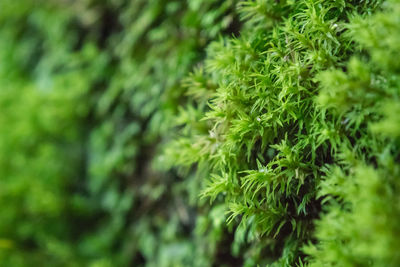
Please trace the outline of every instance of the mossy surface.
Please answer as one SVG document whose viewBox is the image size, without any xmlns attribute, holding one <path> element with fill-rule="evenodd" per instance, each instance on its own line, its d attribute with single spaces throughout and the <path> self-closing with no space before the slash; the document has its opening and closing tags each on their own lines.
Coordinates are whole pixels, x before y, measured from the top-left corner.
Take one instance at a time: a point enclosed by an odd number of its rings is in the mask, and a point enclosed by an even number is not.
<svg viewBox="0 0 400 267">
<path fill-rule="evenodd" d="M 396 0 L 344 1 L 305 0 L 301 1 L 256 0 L 252 1 L 80 0 L 73 1 L 31 0 L 1 0 L 0 7 L 0 121 L 3 128 L 0 134 L 0 266 L 158 266 L 162 267 L 199 266 L 400 266 L 399 241 L 400 141 L 400 2 Z"/>
</svg>

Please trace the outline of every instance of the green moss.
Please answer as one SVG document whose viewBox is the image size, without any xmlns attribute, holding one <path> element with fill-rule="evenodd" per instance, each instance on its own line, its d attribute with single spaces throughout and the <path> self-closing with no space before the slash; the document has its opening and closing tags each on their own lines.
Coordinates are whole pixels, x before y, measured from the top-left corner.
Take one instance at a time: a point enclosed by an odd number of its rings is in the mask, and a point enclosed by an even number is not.
<svg viewBox="0 0 400 267">
<path fill-rule="evenodd" d="M 63 1 L 3 0 L 0 4 L 0 108 L 0 122 L 4 129 L 0 134 L 0 266 L 199 266 L 398 266 L 399 203 L 399 137 L 400 39 L 399 2 L 395 0 L 379 1 L 279 1 L 267 0 L 241 1 L 91 0 Z"/>
<path fill-rule="evenodd" d="M 379 227 L 391 224 L 383 220 L 375 229 L 372 224 L 363 228 L 354 222 L 366 223 L 363 218 L 374 217 L 385 193 L 372 195 L 381 182 L 389 192 L 396 189 L 380 178 L 383 174 L 377 165 L 380 152 L 395 165 L 396 146 L 378 133 L 395 136 L 396 120 L 384 106 L 396 109 L 398 90 L 396 64 L 391 58 L 397 57 L 396 7 L 389 2 L 394 11 L 379 13 L 370 18 L 363 19 L 377 8 L 378 2 L 303 1 L 299 2 L 281 1 L 247 1 L 238 6 L 246 22 L 239 38 L 228 38 L 210 45 L 204 67 L 195 72 L 186 83 L 188 92 L 193 96 L 177 118 L 177 125 L 185 125 L 164 151 L 173 165 L 183 168 L 197 165 L 198 172 L 203 171 L 205 164 L 209 172 L 198 177 L 203 185 L 202 196 L 210 198 L 213 203 L 223 203 L 227 212 L 226 219 L 235 235 L 234 248 L 247 258 L 246 264 L 290 266 L 315 261 L 315 266 L 330 264 L 340 266 L 354 266 L 374 263 L 378 266 L 385 254 L 381 242 L 391 242 L 389 236 L 369 240 L 364 246 L 357 237 L 368 231 L 380 233 Z M 357 189 L 347 196 L 350 185 L 363 178 L 367 180 L 364 191 Z M 301 248 L 306 244 L 316 244 L 322 251 L 310 252 L 310 245 L 304 251 L 316 257 L 306 257 Z M 367 262 L 360 258 L 354 249 L 363 246 Z M 370 205 L 359 204 L 369 196 Z M 397 229 L 389 228 L 386 233 L 396 233 Z M 395 255 L 391 254 L 386 258 L 395 261 Z M 360 164 L 375 164 L 370 167 L 361 167 Z M 354 261 L 347 262 L 344 253 Z M 353 59 L 358 53 L 362 59 Z M 381 71 L 389 70 L 385 77 Z M 377 37 L 384 34 L 394 37 Z M 383 211 L 382 217 L 390 216 Z M 355 243 L 345 247 L 346 242 Z M 384 42 L 373 42 L 381 38 Z M 314 235 L 315 223 L 318 231 Z M 347 159 L 350 154 L 355 160 Z M 339 238 L 342 230 L 344 239 Z M 322 220 L 318 219 L 322 210 Z"/>
</svg>

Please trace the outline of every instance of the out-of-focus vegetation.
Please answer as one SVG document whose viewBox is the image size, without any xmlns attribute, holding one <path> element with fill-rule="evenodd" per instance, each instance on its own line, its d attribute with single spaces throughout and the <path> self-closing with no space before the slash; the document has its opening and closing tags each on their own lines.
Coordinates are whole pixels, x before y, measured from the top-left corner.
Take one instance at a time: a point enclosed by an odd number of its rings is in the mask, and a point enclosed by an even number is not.
<svg viewBox="0 0 400 267">
<path fill-rule="evenodd" d="M 0 0 L 0 9 L 0 251 L 0 266 L 161 266 L 399 266 L 400 174 L 399 151 L 400 121 L 398 116 L 400 91 L 400 4 L 398 0 L 378 1 L 283 1 L 267 0 L 241 1 L 200 0 L 180 1 L 158 0 Z"/>
<path fill-rule="evenodd" d="M 194 221 L 191 213 L 195 212 L 194 203 L 188 204 L 186 188 L 178 183 L 176 173 L 159 173 L 151 167 L 152 158 L 157 152 L 157 145 L 168 127 L 170 118 L 185 97 L 179 82 L 204 55 L 204 48 L 210 40 L 237 29 L 233 1 L 225 1 L 94 1 L 6 0 L 0 2 L 0 77 L 2 86 L 0 96 L 2 130 L 0 134 L 0 210 L 0 266 L 27 266 L 34 265 L 57 266 L 137 266 L 145 263 L 149 266 L 181 266 L 210 264 L 217 255 L 217 241 L 199 241 L 197 246 L 192 240 Z"/>
<path fill-rule="evenodd" d="M 89 230 L 98 226 L 97 218 L 101 215 L 100 204 L 87 194 L 85 168 L 85 141 L 88 127 L 86 119 L 89 113 L 88 96 L 92 84 L 102 75 L 104 62 L 98 55 L 95 47 L 89 43 L 80 49 L 76 49 L 80 37 L 71 24 L 71 13 L 50 3 L 31 1 L 2 1 L 0 5 L 0 78 L 1 82 L 0 99 L 0 120 L 2 129 L 0 133 L 0 226 L 0 266 L 25 266 L 46 264 L 50 266 L 83 265 L 82 256 L 91 254 L 89 245 L 83 243 Z M 108 255 L 99 253 L 99 259 Z M 97 251 L 107 253 L 107 249 Z"/>
</svg>

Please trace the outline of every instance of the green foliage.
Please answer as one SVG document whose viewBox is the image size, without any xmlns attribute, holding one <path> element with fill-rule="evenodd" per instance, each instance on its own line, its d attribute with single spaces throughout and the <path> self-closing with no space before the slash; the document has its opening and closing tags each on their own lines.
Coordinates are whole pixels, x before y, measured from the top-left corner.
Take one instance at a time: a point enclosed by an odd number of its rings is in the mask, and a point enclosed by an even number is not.
<svg viewBox="0 0 400 267">
<path fill-rule="evenodd" d="M 107 190 L 110 186 L 110 177 L 117 177 L 124 182 L 118 185 L 117 197 L 123 190 L 132 192 L 130 211 L 121 220 L 119 231 L 129 243 L 126 250 L 138 265 L 146 263 L 146 266 L 208 266 L 217 259 L 218 248 L 217 242 L 222 234 L 219 230 L 214 230 L 211 239 L 205 239 L 201 233 L 196 234 L 193 229 L 197 212 L 193 202 L 188 201 L 187 185 L 173 172 L 159 172 L 163 165 L 151 160 L 158 152 L 158 143 L 164 139 L 172 117 L 183 98 L 180 81 L 202 57 L 202 51 L 209 41 L 235 25 L 235 15 L 233 8 L 233 1 L 172 1 L 157 0 L 116 3 L 111 9 L 117 18 L 116 22 L 123 30 L 114 34 L 107 39 L 108 53 L 112 55 L 110 79 L 106 83 L 106 89 L 97 95 L 94 116 L 98 122 L 91 135 L 92 163 L 90 169 L 94 181 L 101 181 L 94 190 Z M 204 218 L 203 225 L 210 223 L 222 225 L 225 221 L 213 222 L 215 219 Z M 116 208 L 110 205 L 109 213 Z"/>
<path fill-rule="evenodd" d="M 319 186 L 319 195 L 326 203 L 326 211 L 317 223 L 316 236 L 318 244 L 306 246 L 305 251 L 312 256 L 310 266 L 398 266 L 400 262 L 398 250 L 400 246 L 398 238 L 400 227 L 398 221 L 400 217 L 399 200 L 400 183 L 399 146 L 398 110 L 400 93 L 400 80 L 399 63 L 394 58 L 400 55 L 399 45 L 400 27 L 399 19 L 400 5 L 399 1 L 387 1 L 383 6 L 383 11 L 365 19 L 353 18 L 349 24 L 351 34 L 360 46 L 360 53 L 347 63 L 347 71 L 337 70 L 324 72 L 320 79 L 322 88 L 319 98 L 324 105 L 336 110 L 335 115 L 346 123 L 347 133 L 343 138 L 350 139 L 336 156 L 338 162 L 336 166 L 332 164 Z"/>
<path fill-rule="evenodd" d="M 95 48 L 88 43 L 81 51 L 72 52 L 77 36 L 68 28 L 69 12 L 59 10 L 58 14 L 53 13 L 55 6 L 51 4 L 45 4 L 38 10 L 30 0 L 16 5 L 11 1 L 2 1 L 0 11 L 0 23 L 5 26 L 1 28 L 0 55 L 0 78 L 1 82 L 0 105 L 1 109 L 0 120 L 3 127 L 0 136 L 0 205 L 2 212 L 0 216 L 0 261 L 2 266 L 25 266 L 29 264 L 40 265 L 46 262 L 50 266 L 81 265 L 81 253 L 75 247 L 81 239 L 84 233 L 82 226 L 93 223 L 91 214 L 96 213 L 97 205 L 87 201 L 83 195 L 76 194 L 81 186 L 80 176 L 84 168 L 82 164 L 84 138 L 82 130 L 88 109 L 84 101 L 91 85 L 101 71 L 101 58 L 94 58 Z M 42 56 L 42 50 L 48 51 Z"/>
<path fill-rule="evenodd" d="M 246 22 L 239 38 L 225 39 L 210 45 L 204 66 L 195 72 L 184 85 L 192 97 L 177 119 L 177 125 L 184 125 L 166 150 L 172 164 L 183 168 L 198 164 L 197 169 L 201 172 L 206 164 L 209 171 L 198 178 L 210 180 L 203 186 L 202 197 L 209 197 L 213 203 L 224 203 L 227 210 L 227 222 L 234 225 L 235 239 L 233 247 L 242 249 L 240 253 L 248 256 L 245 264 L 293 266 L 307 261 L 301 249 L 306 243 L 305 253 L 314 257 L 307 257 L 314 266 L 395 266 L 398 245 L 393 237 L 398 231 L 395 217 L 399 218 L 396 206 L 397 147 L 395 139 L 387 139 L 397 137 L 397 115 L 392 111 L 397 109 L 399 87 L 396 60 L 398 53 L 398 7 L 389 2 L 391 13 L 384 12 L 367 19 L 363 18 L 375 10 L 380 1 L 357 2 L 331 1 L 245 1 L 238 6 Z M 394 204 L 386 209 L 379 209 L 386 201 Z M 324 212 L 321 220 L 317 219 L 322 207 Z M 360 59 L 352 58 L 352 54 L 360 54 Z M 250 234 L 239 237 L 243 231 Z M 317 231 L 313 234 L 316 219 Z"/>
<path fill-rule="evenodd" d="M 151 160 L 174 112 L 182 99 L 180 80 L 203 55 L 202 49 L 219 34 L 236 30 L 233 1 L 191 1 L 187 3 L 179 1 L 108 1 L 84 0 L 71 2 L 22 0 L 17 3 L 7 0 L 0 3 L 1 69 L 2 92 L 0 99 L 2 109 L 1 122 L 11 130 L 0 133 L 1 147 L 0 169 L 1 173 L 0 206 L 2 210 L 0 240 L 0 264 L 8 266 L 24 266 L 32 264 L 54 266 L 126 266 L 130 265 L 167 266 L 208 265 L 216 261 L 218 237 L 211 244 L 198 233 L 199 241 L 191 241 L 195 207 L 188 204 L 185 189 L 174 173 L 161 173 L 151 166 Z M 222 225 L 224 221 L 204 218 L 202 224 Z M 214 236 L 222 236 L 222 231 L 214 230 Z"/>
<path fill-rule="evenodd" d="M 242 1 L 92 0 L 59 1 L 49 0 L 2 0 L 0 4 L 0 122 L 4 129 L 0 136 L 0 266 L 13 266 L 242 266 L 399 266 L 399 210 L 400 80 L 400 4 L 398 0 L 340 1 L 307 0 L 303 1 L 247 0 Z"/>
</svg>

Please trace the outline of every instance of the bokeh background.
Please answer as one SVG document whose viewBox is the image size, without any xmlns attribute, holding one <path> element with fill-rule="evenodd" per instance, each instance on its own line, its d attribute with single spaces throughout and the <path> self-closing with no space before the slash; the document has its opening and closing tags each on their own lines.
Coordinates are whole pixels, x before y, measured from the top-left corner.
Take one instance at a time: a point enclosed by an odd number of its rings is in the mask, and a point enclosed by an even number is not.
<svg viewBox="0 0 400 267">
<path fill-rule="evenodd" d="M 185 101 L 180 81 L 205 54 L 204 49 L 211 39 L 237 31 L 238 24 L 232 1 L 102 0 L 0 0 L 0 7 L 0 231 L 0 266 L 139 266 L 146 262 L 150 266 L 189 266 L 195 261 L 204 265 L 212 261 L 219 245 L 222 255 L 226 249 L 223 245 L 205 244 L 200 233 L 194 233 L 194 205 L 197 200 L 198 188 L 194 183 L 189 191 L 182 187 L 182 180 L 175 172 L 166 170 L 166 165 L 155 162 L 160 145 L 170 126 L 170 116 L 175 113 L 179 102 Z"/>
</svg>

